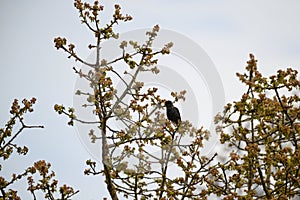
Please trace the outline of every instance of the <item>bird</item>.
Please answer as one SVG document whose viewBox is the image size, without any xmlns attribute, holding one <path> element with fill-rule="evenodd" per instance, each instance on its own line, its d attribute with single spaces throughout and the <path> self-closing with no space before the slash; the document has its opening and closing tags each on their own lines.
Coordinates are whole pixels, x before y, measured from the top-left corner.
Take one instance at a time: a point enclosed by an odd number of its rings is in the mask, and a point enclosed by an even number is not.
<svg viewBox="0 0 300 200">
<path fill-rule="evenodd" d="M 170 101 L 166 101 L 165 103 L 166 109 L 167 107 L 166 112 L 167 116 L 168 120 L 169 120 L 178 126 L 180 125 L 181 119 L 180 113 L 177 107 L 174 107 L 173 103 Z"/>
</svg>

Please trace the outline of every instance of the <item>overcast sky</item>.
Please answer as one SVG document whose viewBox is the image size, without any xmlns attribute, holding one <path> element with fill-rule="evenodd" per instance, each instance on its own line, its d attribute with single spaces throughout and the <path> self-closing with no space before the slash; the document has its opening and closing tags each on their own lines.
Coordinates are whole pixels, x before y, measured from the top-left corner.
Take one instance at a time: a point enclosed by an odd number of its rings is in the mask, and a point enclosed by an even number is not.
<svg viewBox="0 0 300 200">
<path fill-rule="evenodd" d="M 82 175 L 85 168 L 85 161 L 91 157 L 81 141 L 74 128 L 66 126 L 67 121 L 66 117 L 60 116 L 52 110 L 55 103 L 72 106 L 74 89 L 76 78 L 72 70 L 74 63 L 66 58 L 65 53 L 55 50 L 52 39 L 61 35 L 76 44 L 83 58 L 89 57 L 90 53 L 86 47 L 94 38 L 80 22 L 72 0 L 22 1 L 11 0 L 0 2 L 0 24 L 1 28 L 0 47 L 0 70 L 1 98 L 0 105 L 1 113 L 0 117 L 1 127 L 9 117 L 8 111 L 14 98 L 22 99 L 36 97 L 37 101 L 34 113 L 26 119 L 29 124 L 42 124 L 46 128 L 42 130 L 27 130 L 17 140 L 19 144 L 26 144 L 30 150 L 26 157 L 14 157 L 8 161 L 2 172 L 7 175 L 11 172 L 20 172 L 35 161 L 45 159 L 51 163 L 61 184 L 66 183 L 81 191 L 74 199 L 100 199 L 105 196 L 106 191 L 100 177 L 86 177 Z M 162 29 L 171 30 L 185 36 L 201 47 L 212 61 L 220 77 L 224 90 L 226 102 L 236 99 L 243 93 L 243 87 L 239 83 L 235 75 L 236 72 L 243 72 L 249 53 L 253 53 L 259 61 L 259 68 L 263 73 L 268 75 L 274 73 L 280 68 L 292 67 L 300 70 L 300 18 L 299 14 L 300 2 L 295 0 L 287 1 L 272 0 L 262 1 L 257 0 L 247 1 L 230 0 L 226 1 L 204 1 L 200 0 L 182 1 L 160 1 L 156 0 L 148 1 L 128 0 L 118 1 L 103 1 L 105 8 L 104 19 L 110 19 L 113 3 L 119 3 L 124 13 L 130 13 L 135 20 L 117 27 L 121 34 L 143 28 L 149 28 L 158 23 Z M 15 186 L 24 189 L 23 181 Z"/>
</svg>

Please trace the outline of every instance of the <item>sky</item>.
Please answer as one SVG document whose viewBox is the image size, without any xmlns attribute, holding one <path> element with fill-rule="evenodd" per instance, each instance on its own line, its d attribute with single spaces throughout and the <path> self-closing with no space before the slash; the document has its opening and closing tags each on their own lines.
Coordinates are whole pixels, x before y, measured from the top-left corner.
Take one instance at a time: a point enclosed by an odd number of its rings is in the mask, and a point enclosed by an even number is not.
<svg viewBox="0 0 300 200">
<path fill-rule="evenodd" d="M 177 41 L 174 47 L 179 55 L 163 60 L 162 65 L 182 76 L 182 82 L 191 88 L 194 100 L 190 104 L 198 106 L 198 115 L 193 115 L 196 119 L 196 123 L 203 124 L 209 129 L 212 117 L 215 113 L 215 103 L 214 95 L 221 95 L 220 102 L 229 102 L 239 98 L 243 92 L 244 86 L 240 84 L 235 75 L 236 72 L 243 72 L 250 53 L 254 54 L 259 61 L 259 69 L 265 75 L 272 75 L 280 68 L 291 67 L 300 70 L 300 34 L 299 17 L 300 2 L 295 0 L 288 1 L 278 0 L 272 0 L 261 1 L 257 0 L 247 1 L 230 0 L 226 1 L 217 0 L 207 1 L 200 0 L 180 1 L 144 1 L 132 0 L 110 1 L 106 0 L 101 2 L 105 7 L 104 20 L 109 20 L 112 13 L 113 4 L 117 3 L 121 5 L 123 13 L 127 13 L 133 16 L 133 21 L 121 25 L 116 29 L 125 37 L 127 33 L 140 33 L 140 30 L 149 29 L 158 23 L 163 30 L 171 32 L 170 39 L 175 36 L 174 40 L 183 36 L 181 41 Z M 68 119 L 55 113 L 53 107 L 56 103 L 63 104 L 67 107 L 73 105 L 73 97 L 77 79 L 71 67 L 80 65 L 68 59 L 64 53 L 56 50 L 53 44 L 53 39 L 58 36 L 66 37 L 70 41 L 76 44 L 82 58 L 88 58 L 91 54 L 86 46 L 93 41 L 93 36 L 80 22 L 72 0 L 52 0 L 36 1 L 32 0 L 22 1 L 0 1 L 0 25 L 1 29 L 0 46 L 0 74 L 1 96 L 0 107 L 1 111 L 0 122 L 2 127 L 9 117 L 9 110 L 11 103 L 15 98 L 19 99 L 36 97 L 35 113 L 26 116 L 26 123 L 46 126 L 41 130 L 27 130 L 17 138 L 18 144 L 28 146 L 30 151 L 27 156 L 20 157 L 14 156 L 4 165 L 2 173 L 6 176 L 12 172 L 20 172 L 37 160 L 44 159 L 50 162 L 61 184 L 68 184 L 81 191 L 74 199 L 101 199 L 107 195 L 101 177 L 87 177 L 82 174 L 85 168 L 85 161 L 93 156 L 87 148 L 75 127 L 66 126 Z M 193 63 L 188 59 L 183 61 L 182 57 L 199 52 L 201 58 L 209 63 L 214 74 L 205 75 L 206 71 L 201 67 L 201 63 Z M 187 76 L 192 75 L 193 66 L 199 67 L 200 64 L 199 81 L 195 83 Z M 190 107 L 181 102 L 178 106 L 186 119 L 191 115 L 187 111 Z M 179 49 L 175 46 L 190 41 L 192 45 Z M 20 181 L 14 187 L 24 191 L 24 182 Z M 22 192 L 23 199 L 29 199 L 29 193 Z M 213 88 L 211 81 L 215 80 L 218 84 Z M 163 34 L 165 40 L 168 40 L 167 34 Z M 164 90 L 177 88 L 172 86 Z M 204 114 L 210 115 L 204 118 Z"/>
</svg>

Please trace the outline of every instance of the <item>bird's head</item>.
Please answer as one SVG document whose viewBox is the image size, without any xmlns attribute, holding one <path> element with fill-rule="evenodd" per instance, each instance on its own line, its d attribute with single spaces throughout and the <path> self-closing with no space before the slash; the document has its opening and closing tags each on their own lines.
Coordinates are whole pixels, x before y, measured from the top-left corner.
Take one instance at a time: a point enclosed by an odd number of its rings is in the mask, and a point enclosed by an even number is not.
<svg viewBox="0 0 300 200">
<path fill-rule="evenodd" d="M 165 104 L 166 107 L 169 108 L 173 107 L 173 103 L 170 101 L 166 101 Z"/>
</svg>

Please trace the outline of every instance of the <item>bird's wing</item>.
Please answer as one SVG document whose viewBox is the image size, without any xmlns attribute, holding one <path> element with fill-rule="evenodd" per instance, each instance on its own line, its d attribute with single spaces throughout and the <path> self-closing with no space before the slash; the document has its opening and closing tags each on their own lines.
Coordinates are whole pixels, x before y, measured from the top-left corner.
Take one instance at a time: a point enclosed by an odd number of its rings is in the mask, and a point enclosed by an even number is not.
<svg viewBox="0 0 300 200">
<path fill-rule="evenodd" d="M 181 118 L 179 110 L 177 107 L 174 107 L 174 112 L 175 110 L 176 114 L 180 121 L 181 121 Z"/>
</svg>

